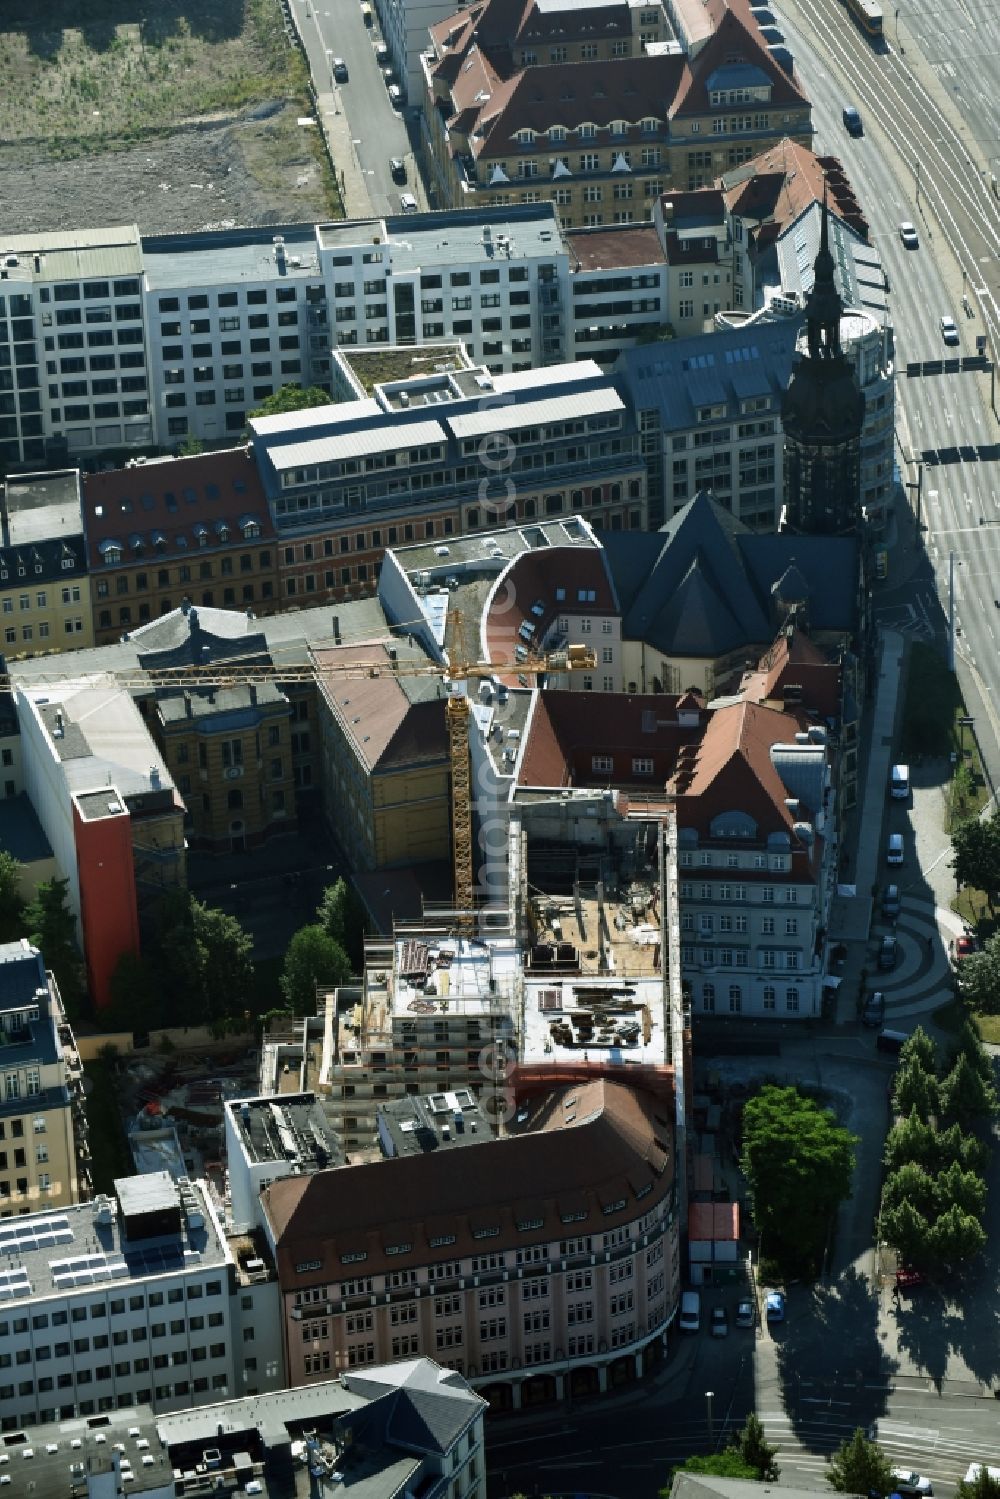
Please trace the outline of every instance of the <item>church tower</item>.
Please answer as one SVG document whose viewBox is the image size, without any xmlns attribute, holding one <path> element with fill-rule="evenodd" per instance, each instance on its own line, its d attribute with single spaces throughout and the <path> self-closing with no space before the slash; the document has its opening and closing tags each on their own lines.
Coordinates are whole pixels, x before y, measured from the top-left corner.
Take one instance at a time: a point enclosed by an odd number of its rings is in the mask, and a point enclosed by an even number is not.
<svg viewBox="0 0 1000 1499">
<path fill-rule="evenodd" d="M 782 402 L 784 438 L 784 530 L 804 534 L 846 535 L 856 531 L 860 522 L 860 442 L 865 403 L 852 366 L 841 348 L 840 331 L 843 304 L 834 280 L 834 262 L 829 246 L 829 214 L 824 192 L 820 247 L 814 265 L 815 279 L 806 304 L 806 348 L 797 354 Z"/>
</svg>

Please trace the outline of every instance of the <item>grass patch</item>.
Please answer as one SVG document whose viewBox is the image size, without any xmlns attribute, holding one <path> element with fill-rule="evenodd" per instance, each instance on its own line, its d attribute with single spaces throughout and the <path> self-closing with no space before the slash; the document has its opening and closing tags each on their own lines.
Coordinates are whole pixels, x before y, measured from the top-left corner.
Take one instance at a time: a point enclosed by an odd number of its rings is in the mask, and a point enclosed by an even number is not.
<svg viewBox="0 0 1000 1499">
<path fill-rule="evenodd" d="M 235 111 L 274 99 L 308 99 L 308 72 L 302 56 L 286 39 L 278 0 L 201 0 L 193 7 L 188 0 L 162 0 L 138 21 L 135 7 L 120 0 L 51 0 L 43 7 L 27 0 L 7 0 L 0 32 L 0 67 L 6 80 L 4 130 L 6 140 L 46 141 L 61 156 L 122 145 L 214 113 Z"/>
<path fill-rule="evenodd" d="M 970 1010 L 960 997 L 954 996 L 931 1015 L 936 1026 L 950 1035 L 957 1035 L 967 1020 L 972 1024 L 985 1044 L 1000 1044 L 1000 1015 L 982 1014 Z"/>
<path fill-rule="evenodd" d="M 118 1109 L 115 1069 L 102 1057 L 84 1064 L 84 1072 L 92 1085 L 86 1094 L 86 1113 L 88 1118 L 94 1188 L 97 1193 L 112 1193 L 114 1179 L 133 1174 L 135 1168 L 128 1145 L 124 1125 Z"/>
</svg>

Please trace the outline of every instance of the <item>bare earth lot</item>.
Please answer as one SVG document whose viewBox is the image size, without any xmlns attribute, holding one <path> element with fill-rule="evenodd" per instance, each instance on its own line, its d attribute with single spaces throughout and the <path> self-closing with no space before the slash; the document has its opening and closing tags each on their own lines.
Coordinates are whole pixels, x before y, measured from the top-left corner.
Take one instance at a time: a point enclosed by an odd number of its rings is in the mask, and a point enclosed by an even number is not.
<svg viewBox="0 0 1000 1499">
<path fill-rule="evenodd" d="M 336 191 L 316 127 L 298 125 L 298 118 L 311 113 L 306 68 L 286 39 L 277 0 L 137 0 L 5 0 L 0 7 L 0 72 L 5 103 L 0 119 L 0 225 L 10 233 L 134 222 L 145 232 L 179 231 L 214 226 L 314 220 L 340 214 Z"/>
</svg>

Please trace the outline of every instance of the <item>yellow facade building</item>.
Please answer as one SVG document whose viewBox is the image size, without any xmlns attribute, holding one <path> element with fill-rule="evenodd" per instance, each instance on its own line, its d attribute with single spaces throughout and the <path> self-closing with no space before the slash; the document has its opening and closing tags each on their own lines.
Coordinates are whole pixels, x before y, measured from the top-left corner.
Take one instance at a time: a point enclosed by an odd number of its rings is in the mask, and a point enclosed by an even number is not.
<svg viewBox="0 0 1000 1499">
<path fill-rule="evenodd" d="M 89 579 L 82 518 L 80 476 L 78 469 L 13 476 L 0 485 L 0 615 L 3 632 L 3 654 L 9 660 L 90 646 L 94 643 Z"/>
<path fill-rule="evenodd" d="M 330 649 L 315 652 L 319 689 L 319 722 L 326 817 L 355 869 L 368 870 L 450 858 L 450 784 L 444 684 L 436 674 L 408 675 L 406 668 L 413 662 L 427 663 L 424 654 L 402 642 Z M 342 666 L 370 665 L 372 675 L 340 674 Z"/>
</svg>

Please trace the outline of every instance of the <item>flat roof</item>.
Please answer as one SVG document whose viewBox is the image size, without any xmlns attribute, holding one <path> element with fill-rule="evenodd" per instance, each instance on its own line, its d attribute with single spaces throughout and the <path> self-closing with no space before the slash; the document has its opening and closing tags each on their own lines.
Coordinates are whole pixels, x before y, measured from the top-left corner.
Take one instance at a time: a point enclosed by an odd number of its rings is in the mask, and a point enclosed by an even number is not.
<svg viewBox="0 0 1000 1499">
<path fill-rule="evenodd" d="M 180 1205 L 179 1187 L 165 1170 L 152 1173 L 115 1179 L 114 1186 L 123 1214 L 127 1217 L 138 1216 L 178 1209 Z"/>
<path fill-rule="evenodd" d="M 218 288 L 223 283 L 274 281 L 291 281 L 320 276 L 316 233 L 313 226 L 278 225 L 255 229 L 211 231 L 188 235 L 144 236 L 142 243 L 147 282 L 151 290 L 207 286 Z M 274 240 L 279 237 L 283 240 L 284 259 L 276 259 Z"/>
<path fill-rule="evenodd" d="M 6 505 L 9 521 L 9 546 L 13 547 L 80 534 L 83 530 L 80 478 L 79 470 L 74 469 L 9 476 L 6 481 Z"/>
<path fill-rule="evenodd" d="M 666 258 L 657 231 L 651 223 L 567 230 L 566 241 L 570 256 L 571 269 L 574 273 L 649 265 L 657 267 L 666 265 Z"/>
<path fill-rule="evenodd" d="M 252 1164 L 273 1161 L 301 1164 L 317 1169 L 343 1164 L 343 1156 L 337 1139 L 330 1127 L 323 1109 L 312 1092 L 227 1101 L 225 1107 L 247 1159 Z"/>
<path fill-rule="evenodd" d="M 491 1013 L 504 998 L 511 999 L 521 963 L 520 946 L 517 938 L 501 934 L 481 943 L 418 924 L 412 928 L 397 928 L 389 1001 L 392 1015 L 412 1018 L 447 1004 L 448 1013 L 474 1017 Z"/>
<path fill-rule="evenodd" d="M 479 535 L 451 537 L 442 542 L 427 542 L 393 549 L 393 556 L 408 575 L 416 571 L 430 571 L 435 580 L 457 572 L 460 577 L 464 567 L 475 563 L 475 570 L 500 571 L 505 564 L 526 551 L 550 546 L 583 545 L 596 548 L 599 544 L 586 520 L 573 516 L 560 519 L 542 520 Z"/>
<path fill-rule="evenodd" d="M 155 1236 L 132 1244 L 124 1235 L 117 1210 L 110 1214 L 111 1222 L 102 1222 L 102 1200 L 0 1220 L 0 1256 L 4 1265 L 5 1300 L 8 1305 L 84 1293 L 81 1299 L 98 1302 L 129 1282 L 158 1277 L 176 1278 L 190 1272 L 213 1269 L 230 1262 L 225 1240 L 219 1235 L 203 1183 L 193 1182 L 190 1187 L 202 1210 L 202 1225 L 196 1228 L 182 1213 L 180 1233 Z M 143 1183 L 145 1177 L 127 1179 Z"/>
<path fill-rule="evenodd" d="M 131 695 L 106 672 L 87 681 L 62 680 L 40 688 L 18 687 L 31 701 L 60 762 L 69 792 L 79 795 L 112 786 L 125 796 L 174 791 L 173 781 Z M 73 656 L 60 657 L 55 670 L 73 672 L 79 665 Z M 158 786 L 151 785 L 150 770 L 158 774 Z M 49 673 L 54 670 L 51 657 L 43 662 Z"/>
<path fill-rule="evenodd" d="M 115 1449 L 119 1448 L 118 1457 L 129 1464 L 131 1475 L 125 1491 L 131 1495 L 163 1490 L 165 1481 L 163 1451 L 153 1410 L 147 1406 L 135 1406 L 98 1415 L 36 1425 L 0 1436 L 0 1445 L 5 1461 L 2 1472 L 10 1478 L 12 1499 L 31 1493 L 32 1499 L 65 1499 L 73 1494 L 86 1495 L 88 1474 L 94 1478 L 109 1469 Z M 76 1464 L 76 1482 L 70 1470 Z M 168 1470 L 167 1475 L 173 1492 L 173 1480 Z"/>
<path fill-rule="evenodd" d="M 377 1112 L 378 1130 L 389 1138 L 394 1155 L 401 1157 L 424 1154 L 432 1150 L 461 1148 L 493 1137 L 495 1133 L 493 1121 L 481 1108 L 475 1096 L 467 1086 L 415 1096 L 409 1096 L 379 1104 Z"/>
<path fill-rule="evenodd" d="M 269 457 L 275 469 L 281 471 L 320 463 L 341 461 L 345 459 L 398 450 L 403 447 L 446 444 L 447 435 L 440 422 L 434 420 L 394 421 L 390 415 L 380 410 L 381 419 L 377 424 L 366 426 L 351 420 L 352 406 L 343 407 L 344 423 L 339 430 L 325 432 L 312 438 L 305 438 L 297 443 L 279 444 L 269 448 Z"/>
<path fill-rule="evenodd" d="M 562 233 L 553 204 L 539 205 L 546 210 L 535 218 L 494 217 L 487 220 L 478 212 L 464 212 L 457 216 L 432 213 L 394 217 L 385 220 L 394 274 L 432 270 L 456 264 L 476 264 L 481 270 L 490 265 L 502 268 L 508 263 L 528 259 L 552 259 L 565 252 Z M 489 235 L 484 234 L 484 223 L 489 225 Z"/>
<path fill-rule="evenodd" d="M 335 352 L 348 368 L 370 397 L 376 384 L 397 381 L 446 369 L 467 369 L 471 363 L 460 340 L 448 339 L 431 345 L 361 348 L 341 345 Z"/>
<path fill-rule="evenodd" d="M 590 389 L 570 394 L 556 394 L 521 403 L 513 403 L 462 413 L 446 414 L 445 418 L 455 437 L 459 439 L 538 424 L 623 411 L 626 403 L 609 384 L 606 389 Z"/>
</svg>

